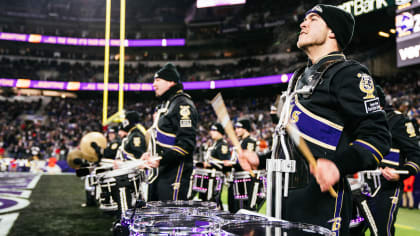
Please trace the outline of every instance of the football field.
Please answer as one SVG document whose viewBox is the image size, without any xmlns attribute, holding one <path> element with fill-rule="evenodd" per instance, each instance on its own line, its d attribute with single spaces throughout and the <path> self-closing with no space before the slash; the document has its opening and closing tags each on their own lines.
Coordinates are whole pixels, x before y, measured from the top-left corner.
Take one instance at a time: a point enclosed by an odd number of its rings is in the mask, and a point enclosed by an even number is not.
<svg viewBox="0 0 420 236">
<path fill-rule="evenodd" d="M 4 232 L 0 231 L 0 235 L 18 236 L 35 235 L 112 235 L 111 228 L 114 217 L 106 214 L 95 207 L 90 207 L 84 208 L 80 205 L 85 202 L 84 182 L 74 175 L 40 175 L 39 181 L 32 189 L 28 186 L 20 185 L 12 189 L 19 189 L 25 193 L 14 197 L 14 199 L 28 200 L 29 205 L 21 204 L 21 208 L 17 207 L 8 211 L 0 210 L 0 229 L 3 223 L 8 225 L 15 216 L 15 220 L 8 234 Z M 420 210 L 416 210 L 400 209 L 396 227 L 398 236 L 413 236 L 420 235 Z M 0 190 L 0 198 L 7 199 L 11 198 L 11 194 L 6 194 Z M 0 189 L 5 189 L 5 185 L 0 183 Z M 226 195 L 222 196 L 226 201 Z"/>
</svg>

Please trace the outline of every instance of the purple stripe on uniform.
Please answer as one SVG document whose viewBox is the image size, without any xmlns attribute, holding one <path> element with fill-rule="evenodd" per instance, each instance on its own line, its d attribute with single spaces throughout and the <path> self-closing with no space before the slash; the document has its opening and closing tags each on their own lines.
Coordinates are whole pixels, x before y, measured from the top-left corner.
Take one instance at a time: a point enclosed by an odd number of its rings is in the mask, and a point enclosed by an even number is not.
<svg viewBox="0 0 420 236">
<path fill-rule="evenodd" d="M 177 175 L 176 182 L 174 183 L 179 184 L 180 182 L 180 180 L 182 175 L 184 162 L 182 161 L 179 167 Z M 176 188 L 174 192 L 175 197 L 176 198 L 172 200 L 178 200 L 178 194 L 180 186 L 177 187 L 179 188 Z"/>
<path fill-rule="evenodd" d="M 296 105 L 294 104 L 291 115 L 294 111 L 299 113 L 298 118 L 296 124 L 300 132 L 317 140 L 332 146 L 337 147 L 342 132 L 339 130 L 320 121 L 310 116 L 303 111 Z"/>
<path fill-rule="evenodd" d="M 390 161 L 397 162 L 398 164 L 399 160 L 399 152 L 396 152 L 391 150 L 388 155 L 387 155 L 383 158 Z"/>
<path fill-rule="evenodd" d="M 387 231 L 388 235 L 391 235 L 391 228 L 394 216 L 394 213 L 397 208 L 398 202 L 399 201 L 394 202 L 395 197 L 397 199 L 398 199 L 400 191 L 400 188 L 397 188 L 395 193 L 392 199 L 392 204 L 389 217 L 389 220 L 387 224 Z"/>
<path fill-rule="evenodd" d="M 175 143 L 175 137 L 170 136 L 166 135 L 161 132 L 160 133 L 158 129 L 157 132 L 157 138 L 156 136 L 157 141 L 161 143 L 167 145 L 171 145 L 172 147 Z"/>
<path fill-rule="evenodd" d="M 369 150 L 378 160 L 379 161 L 381 161 L 382 160 L 381 155 L 380 153 L 379 153 L 374 149 L 370 147 L 370 146 L 358 141 L 354 141 L 354 144 L 357 144 Z"/>
<path fill-rule="evenodd" d="M 180 148 L 175 146 L 171 149 L 173 149 L 176 150 L 180 152 L 185 155 L 188 153 L 186 152 Z"/>
<path fill-rule="evenodd" d="M 405 165 L 411 166 L 413 168 L 418 172 L 419 170 L 420 172 L 420 170 L 417 164 L 413 162 L 407 162 Z"/>
</svg>

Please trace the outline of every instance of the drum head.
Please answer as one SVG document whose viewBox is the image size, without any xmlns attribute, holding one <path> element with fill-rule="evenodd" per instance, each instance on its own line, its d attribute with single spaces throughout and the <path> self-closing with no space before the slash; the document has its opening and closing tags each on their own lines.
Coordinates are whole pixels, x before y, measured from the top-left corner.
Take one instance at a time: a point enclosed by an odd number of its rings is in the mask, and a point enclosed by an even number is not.
<svg viewBox="0 0 420 236">
<path fill-rule="evenodd" d="M 216 209 L 217 207 L 217 203 L 213 202 L 201 201 L 188 201 L 180 200 L 177 200 L 173 201 L 155 201 L 147 202 L 147 206 L 152 207 L 177 207 L 186 208 L 190 207 L 195 208 L 204 207 L 210 209 Z"/>
<path fill-rule="evenodd" d="M 142 234 L 148 235 L 152 234 L 161 235 L 209 235 L 212 233 L 218 232 L 220 226 L 220 222 L 216 220 L 209 217 L 193 216 L 184 216 L 180 215 L 174 216 L 167 216 L 163 216 L 145 217 L 141 219 L 137 219 L 133 224 L 130 230 L 131 235 L 144 235 Z"/>
<path fill-rule="evenodd" d="M 333 235 L 331 231 L 325 228 L 318 226 L 306 224 L 299 223 L 295 223 L 284 221 L 268 222 L 270 221 L 259 221 L 257 222 L 230 223 L 221 227 L 222 235 L 231 236 L 236 236 L 255 235 L 262 236 L 266 235 L 275 236 L 281 236 L 285 235 L 290 236 L 303 236 L 326 235 Z"/>
<path fill-rule="evenodd" d="M 177 216 L 186 215 L 185 209 L 181 208 L 142 208 L 140 209 L 136 209 L 135 213 L 133 215 L 133 209 L 128 209 L 122 217 L 121 220 L 122 225 L 130 225 L 135 221 L 139 219 L 140 220 L 143 218 L 147 217 L 160 216 L 166 216 L 168 215 L 173 216 Z"/>
<path fill-rule="evenodd" d="M 220 218 L 225 224 L 232 223 L 248 222 L 250 221 L 254 222 L 263 221 L 267 221 L 267 218 L 261 216 L 242 214 L 237 214 L 227 213 L 225 212 L 223 213 L 215 215 Z"/>
</svg>

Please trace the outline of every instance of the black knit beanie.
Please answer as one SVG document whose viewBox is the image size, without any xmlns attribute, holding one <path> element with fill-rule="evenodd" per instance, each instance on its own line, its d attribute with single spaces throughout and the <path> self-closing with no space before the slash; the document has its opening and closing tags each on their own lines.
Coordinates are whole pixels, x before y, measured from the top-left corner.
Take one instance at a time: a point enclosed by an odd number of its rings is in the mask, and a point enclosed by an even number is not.
<svg viewBox="0 0 420 236">
<path fill-rule="evenodd" d="M 251 121 L 248 119 L 240 119 L 242 120 L 238 120 L 235 124 L 235 128 L 243 128 L 247 130 L 249 133 L 252 129 L 251 125 Z"/>
<path fill-rule="evenodd" d="M 214 123 L 213 125 L 212 123 L 210 130 L 217 131 L 223 135 L 225 134 L 224 128 L 223 128 L 222 124 L 218 123 Z"/>
<path fill-rule="evenodd" d="M 125 113 L 125 118 L 121 124 L 121 125 L 120 129 L 124 131 L 129 132 L 131 128 L 135 126 L 136 124 L 140 122 L 140 115 L 138 112 L 134 111 L 129 111 Z"/>
<path fill-rule="evenodd" d="M 167 63 L 167 64 L 155 73 L 154 78 L 159 78 L 163 79 L 167 81 L 173 81 L 180 84 L 181 80 L 180 76 L 175 66 L 171 63 Z"/>
<path fill-rule="evenodd" d="M 354 18 L 352 14 L 340 8 L 331 5 L 318 4 L 308 11 L 304 14 L 307 15 L 310 13 L 315 13 L 319 15 L 325 21 L 328 26 L 334 33 L 337 41 L 342 50 L 344 50 L 350 42 L 353 35 L 355 22 Z"/>
</svg>

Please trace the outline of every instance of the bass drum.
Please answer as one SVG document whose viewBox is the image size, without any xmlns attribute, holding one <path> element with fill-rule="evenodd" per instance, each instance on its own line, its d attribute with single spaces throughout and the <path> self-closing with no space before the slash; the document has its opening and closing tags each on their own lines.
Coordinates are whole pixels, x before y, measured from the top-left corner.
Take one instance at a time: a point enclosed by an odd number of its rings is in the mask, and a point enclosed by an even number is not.
<svg viewBox="0 0 420 236">
<path fill-rule="evenodd" d="M 335 235 L 331 231 L 325 228 L 318 226 L 308 224 L 288 222 L 289 221 L 251 221 L 247 222 L 238 223 L 236 222 L 227 224 L 221 227 L 221 235 L 228 236 L 247 236 L 251 235 L 266 236 L 314 236 L 320 235 L 329 236 Z"/>
</svg>

